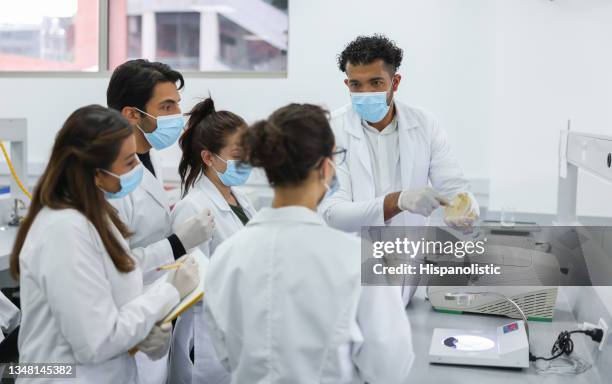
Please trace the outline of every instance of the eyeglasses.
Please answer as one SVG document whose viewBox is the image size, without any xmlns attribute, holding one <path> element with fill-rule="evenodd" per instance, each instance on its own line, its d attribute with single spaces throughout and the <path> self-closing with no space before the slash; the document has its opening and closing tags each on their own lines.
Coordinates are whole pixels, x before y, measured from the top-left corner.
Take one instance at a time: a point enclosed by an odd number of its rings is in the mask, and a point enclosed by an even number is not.
<svg viewBox="0 0 612 384">
<path fill-rule="evenodd" d="M 331 156 L 337 166 L 341 165 L 345 162 L 346 158 L 347 149 L 340 147 L 336 147 L 336 151 L 332 152 Z"/>
</svg>

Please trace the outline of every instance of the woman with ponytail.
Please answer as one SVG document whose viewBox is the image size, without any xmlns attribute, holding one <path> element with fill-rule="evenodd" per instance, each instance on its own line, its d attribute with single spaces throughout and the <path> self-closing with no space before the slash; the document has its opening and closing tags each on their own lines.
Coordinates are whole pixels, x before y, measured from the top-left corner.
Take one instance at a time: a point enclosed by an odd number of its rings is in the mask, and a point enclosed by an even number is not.
<svg viewBox="0 0 612 384">
<path fill-rule="evenodd" d="M 175 205 L 172 215 L 173 226 L 180 226 L 185 220 L 209 209 L 215 218 L 215 227 L 212 239 L 200 245 L 200 250 L 209 258 L 219 244 L 243 228 L 255 213 L 255 209 L 245 194 L 237 188 L 246 182 L 251 172 L 251 166 L 241 161 L 243 152 L 240 143 L 241 136 L 246 128 L 246 123 L 242 118 L 229 111 L 216 111 L 213 100 L 209 97 L 196 105 L 190 112 L 186 130 L 179 140 L 182 156 L 179 166 L 183 199 Z M 208 333 L 208 326 L 202 316 L 202 304 L 200 303 L 182 316 L 177 323 L 173 343 L 170 373 L 171 383 L 230 383 L 230 378 L 228 373 L 218 361 Z"/>
<path fill-rule="evenodd" d="M 268 119 L 252 125 L 243 136 L 244 157 L 254 166 L 263 167 L 275 193 L 271 207 L 260 210 L 244 229 L 219 246 L 211 258 L 206 272 L 204 313 L 210 327 L 214 345 L 222 363 L 230 369 L 233 383 L 408 383 L 413 356 L 410 326 L 403 307 L 399 287 L 361 287 L 361 241 L 355 236 L 326 226 L 325 221 L 316 213 L 319 203 L 339 188 L 335 174 L 336 164 L 342 164 L 347 150 L 337 148 L 325 111 L 314 105 L 291 104 L 276 111 Z"/>
<path fill-rule="evenodd" d="M 49 161 L 35 188 L 28 214 L 19 229 L 11 256 L 11 273 L 19 281 L 22 313 L 19 341 L 20 361 L 72 364 L 77 383 L 137 383 L 136 360 L 127 352 L 135 346 L 154 360 L 166 355 L 169 344 L 171 327 L 155 325 L 196 286 L 199 280 L 197 265 L 187 260 L 169 282 L 160 281 L 144 290 L 140 259 L 132 255 L 125 239 L 130 233 L 106 198 L 108 194 L 127 194 L 137 187 L 142 177 L 142 165 L 136 156 L 136 146 L 133 130 L 126 119 L 117 112 L 95 105 L 81 108 L 72 113 L 56 136 Z M 19 378 L 18 383 L 39 382 L 37 378 Z M 44 382 L 65 382 L 70 380 L 56 378 Z"/>
</svg>

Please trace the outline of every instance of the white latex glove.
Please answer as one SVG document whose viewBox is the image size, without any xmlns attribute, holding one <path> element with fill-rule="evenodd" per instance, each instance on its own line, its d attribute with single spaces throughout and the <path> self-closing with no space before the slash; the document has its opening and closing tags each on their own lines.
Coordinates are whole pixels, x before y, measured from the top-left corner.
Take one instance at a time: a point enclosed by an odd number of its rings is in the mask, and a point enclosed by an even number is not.
<svg viewBox="0 0 612 384">
<path fill-rule="evenodd" d="M 149 334 L 138 346 L 139 350 L 147 355 L 151 360 L 155 361 L 164 357 L 169 350 L 172 333 L 172 327 L 171 323 L 166 323 L 159 326 L 155 325 Z"/>
<path fill-rule="evenodd" d="M 407 211 L 427 217 L 431 215 L 431 213 L 441 205 L 448 205 L 448 200 L 430 187 L 421 188 L 402 191 L 398 199 L 398 207 L 403 211 Z"/>
<path fill-rule="evenodd" d="M 199 214 L 192 217 L 180 225 L 178 227 L 175 232 L 176 235 L 182 243 L 186 251 L 197 246 L 211 239 L 215 228 L 214 218 L 210 209 L 205 209 Z"/>
<path fill-rule="evenodd" d="M 178 268 L 169 271 L 167 275 L 167 282 L 173 285 L 179 293 L 181 300 L 194 290 L 198 285 L 200 280 L 198 264 L 196 263 L 191 255 L 187 255 L 183 260 L 181 264 Z"/>
</svg>

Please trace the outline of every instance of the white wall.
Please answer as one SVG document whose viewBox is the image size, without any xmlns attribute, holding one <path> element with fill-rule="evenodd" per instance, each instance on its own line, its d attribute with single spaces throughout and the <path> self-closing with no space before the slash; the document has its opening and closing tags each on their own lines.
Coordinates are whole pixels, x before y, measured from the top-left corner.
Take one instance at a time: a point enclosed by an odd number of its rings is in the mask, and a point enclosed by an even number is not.
<svg viewBox="0 0 612 384">
<path fill-rule="evenodd" d="M 467 176 L 471 178 L 491 178 L 491 208 L 512 204 L 518 211 L 554 212 L 556 205 L 556 157 L 558 131 L 571 116 L 576 130 L 607 133 L 612 117 L 610 106 L 612 87 L 610 36 L 612 32 L 612 2 L 605 0 L 386 0 L 310 0 L 290 0 L 289 74 L 287 79 L 230 79 L 187 78 L 187 86 L 183 94 L 183 109 L 187 110 L 210 90 L 218 106 L 238 113 L 250 121 L 264 117 L 278 107 L 291 102 L 314 102 L 333 109 L 349 101 L 341 73 L 337 70 L 335 60 L 344 45 L 358 34 L 384 33 L 394 39 L 406 51 L 401 71 L 403 78 L 397 98 L 433 111 L 447 131 Z M 32 162 L 45 162 L 54 136 L 69 112 L 90 102 L 104 104 L 107 78 L 53 78 L 0 78 L 0 117 L 27 117 L 29 121 L 29 155 Z M 601 208 L 587 201 L 605 201 L 589 183 L 579 206 L 582 213 L 601 214 Z M 178 150 L 173 148 L 164 152 L 164 162 L 170 166 L 178 162 Z"/>
<path fill-rule="evenodd" d="M 503 0 L 496 2 L 496 65 L 495 124 L 491 152 L 491 208 L 510 205 L 520 210 L 548 213 L 556 212 L 557 160 L 559 130 L 566 127 L 568 119 L 572 119 L 572 130 L 612 135 L 612 49 L 610 45 L 612 34 L 612 2 L 607 0 Z M 587 174 L 580 174 L 578 214 L 612 216 L 612 204 L 607 204 L 612 187 Z"/>
</svg>

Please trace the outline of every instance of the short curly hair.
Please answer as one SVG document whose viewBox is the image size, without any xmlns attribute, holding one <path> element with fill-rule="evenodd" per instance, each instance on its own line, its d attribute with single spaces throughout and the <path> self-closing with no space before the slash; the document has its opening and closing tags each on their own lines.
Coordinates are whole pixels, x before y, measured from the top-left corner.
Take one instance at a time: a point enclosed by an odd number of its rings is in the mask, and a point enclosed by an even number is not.
<svg viewBox="0 0 612 384">
<path fill-rule="evenodd" d="M 370 36 L 359 36 L 347 45 L 337 58 L 339 68 L 342 72 L 346 72 L 346 66 L 349 62 L 354 65 L 365 65 L 370 64 L 376 60 L 381 59 L 392 69 L 393 73 L 400 67 L 403 55 L 403 50 L 396 45 L 394 41 L 383 35 L 377 34 Z"/>
</svg>

